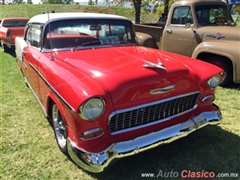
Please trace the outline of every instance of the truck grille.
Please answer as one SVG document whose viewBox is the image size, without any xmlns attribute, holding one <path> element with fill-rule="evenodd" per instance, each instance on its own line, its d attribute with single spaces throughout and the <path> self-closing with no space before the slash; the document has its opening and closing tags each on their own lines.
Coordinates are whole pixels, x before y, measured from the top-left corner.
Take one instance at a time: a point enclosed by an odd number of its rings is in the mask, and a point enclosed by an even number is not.
<svg viewBox="0 0 240 180">
<path fill-rule="evenodd" d="M 186 113 L 195 108 L 200 96 L 200 92 L 194 92 L 196 93 L 187 94 L 163 100 L 145 105 L 146 106 L 139 106 L 134 108 L 130 108 L 125 110 L 122 110 L 112 113 L 109 118 L 109 130 L 111 134 L 117 134 L 123 132 L 124 132 L 135 129 L 160 122 L 174 117 L 175 116 L 180 115 Z"/>
</svg>

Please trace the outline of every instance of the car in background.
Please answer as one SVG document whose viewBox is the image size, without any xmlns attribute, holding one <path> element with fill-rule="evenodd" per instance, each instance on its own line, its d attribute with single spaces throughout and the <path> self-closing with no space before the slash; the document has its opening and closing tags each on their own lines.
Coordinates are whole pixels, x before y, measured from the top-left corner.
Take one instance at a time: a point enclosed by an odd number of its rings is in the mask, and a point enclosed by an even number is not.
<svg viewBox="0 0 240 180">
<path fill-rule="evenodd" d="M 7 52 L 14 48 L 15 46 L 15 38 L 21 36 L 23 36 L 24 32 L 25 25 L 26 25 L 29 19 L 30 18 L 17 18 L 13 17 L 15 18 L 5 18 L 0 21 L 0 38 L 1 46 L 3 51 Z"/>
</svg>

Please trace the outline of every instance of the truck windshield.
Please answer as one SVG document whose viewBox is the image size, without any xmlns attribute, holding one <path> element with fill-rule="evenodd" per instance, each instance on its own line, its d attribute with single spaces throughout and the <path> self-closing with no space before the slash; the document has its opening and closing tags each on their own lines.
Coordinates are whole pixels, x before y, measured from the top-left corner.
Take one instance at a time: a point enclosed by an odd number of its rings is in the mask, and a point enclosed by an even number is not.
<svg viewBox="0 0 240 180">
<path fill-rule="evenodd" d="M 228 12 L 229 12 L 227 6 L 221 5 L 199 5 L 195 7 L 197 18 L 199 24 L 204 26 L 215 25 L 223 25 L 226 23 L 234 22 L 231 16 Z"/>
</svg>

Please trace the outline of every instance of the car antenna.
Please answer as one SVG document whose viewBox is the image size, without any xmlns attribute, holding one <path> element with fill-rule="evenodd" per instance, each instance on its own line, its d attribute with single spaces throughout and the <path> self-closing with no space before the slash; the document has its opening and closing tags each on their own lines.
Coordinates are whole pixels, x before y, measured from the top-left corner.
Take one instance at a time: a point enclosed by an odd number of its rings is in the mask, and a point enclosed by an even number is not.
<svg viewBox="0 0 240 180">
<path fill-rule="evenodd" d="M 47 6 L 47 13 L 49 24 L 48 29 L 49 27 L 48 31 L 49 29 L 49 38 L 50 42 L 49 40 L 50 44 L 50 48 L 51 54 L 50 60 L 53 61 L 54 59 L 52 48 L 52 43 L 51 32 L 50 23 L 51 25 L 50 21 L 51 23 L 49 15 L 49 10 Z M 53 10 L 52 12 L 54 12 Z"/>
</svg>

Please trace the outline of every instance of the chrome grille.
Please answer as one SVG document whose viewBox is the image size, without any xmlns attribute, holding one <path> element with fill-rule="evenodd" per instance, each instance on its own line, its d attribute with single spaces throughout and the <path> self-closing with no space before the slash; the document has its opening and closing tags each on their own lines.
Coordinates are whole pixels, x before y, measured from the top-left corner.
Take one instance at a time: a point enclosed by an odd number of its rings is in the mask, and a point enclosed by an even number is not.
<svg viewBox="0 0 240 180">
<path fill-rule="evenodd" d="M 109 125 L 109 130 L 111 134 L 115 134 L 138 128 L 152 124 L 160 122 L 164 120 L 172 118 L 175 116 L 183 114 L 195 108 L 195 106 L 199 100 L 200 94 L 199 92 L 194 92 L 196 93 L 187 94 L 163 100 L 142 106 L 121 111 L 118 111 L 110 116 Z"/>
</svg>

